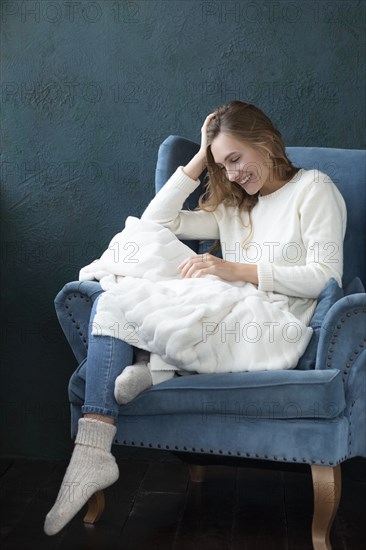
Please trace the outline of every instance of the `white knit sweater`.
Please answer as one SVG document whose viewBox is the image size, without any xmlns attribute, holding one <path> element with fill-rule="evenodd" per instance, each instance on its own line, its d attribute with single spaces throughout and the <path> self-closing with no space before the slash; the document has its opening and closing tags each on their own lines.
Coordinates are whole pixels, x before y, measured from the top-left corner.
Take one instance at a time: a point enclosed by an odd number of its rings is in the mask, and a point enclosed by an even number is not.
<svg viewBox="0 0 366 550">
<path fill-rule="evenodd" d="M 249 217 L 247 212 L 220 204 L 214 212 L 181 210 L 184 202 L 200 183 L 200 179 L 193 180 L 179 167 L 155 196 L 142 214 L 141 219 L 154 221 L 168 228 L 180 239 L 220 239 L 223 258 L 228 261 L 257 264 L 260 291 L 276 292 L 289 296 L 289 311 L 307 326 L 315 310 L 317 297 L 332 276 L 342 286 L 343 264 L 343 244 L 346 228 L 347 214 L 345 202 L 337 187 L 327 175 L 317 170 L 301 170 L 279 190 L 264 196 L 259 195 L 259 199 L 252 211 L 252 236 L 243 249 L 241 245 L 249 234 Z"/>
</svg>

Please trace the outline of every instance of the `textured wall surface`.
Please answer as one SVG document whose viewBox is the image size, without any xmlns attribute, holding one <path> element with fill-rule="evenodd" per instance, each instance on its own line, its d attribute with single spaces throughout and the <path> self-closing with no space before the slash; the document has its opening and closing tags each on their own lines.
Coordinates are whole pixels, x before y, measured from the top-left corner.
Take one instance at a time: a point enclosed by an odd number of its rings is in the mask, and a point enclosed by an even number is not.
<svg viewBox="0 0 366 550">
<path fill-rule="evenodd" d="M 67 383 L 77 364 L 58 324 L 52 304 L 55 296 L 65 283 L 78 278 L 79 269 L 101 255 L 113 235 L 122 229 L 127 215 L 140 216 L 154 192 L 154 174 L 158 145 L 171 133 L 199 141 L 202 121 L 218 104 L 234 99 L 256 103 L 276 122 L 288 145 L 363 148 L 364 88 L 363 43 L 364 2 L 355 0 L 329 1 L 255 1 L 71 0 L 1 1 L 2 31 L 2 109 L 3 113 L 1 233 L 2 275 L 2 340 L 1 421 L 3 453 L 49 458 L 66 458 L 71 450 Z"/>
</svg>

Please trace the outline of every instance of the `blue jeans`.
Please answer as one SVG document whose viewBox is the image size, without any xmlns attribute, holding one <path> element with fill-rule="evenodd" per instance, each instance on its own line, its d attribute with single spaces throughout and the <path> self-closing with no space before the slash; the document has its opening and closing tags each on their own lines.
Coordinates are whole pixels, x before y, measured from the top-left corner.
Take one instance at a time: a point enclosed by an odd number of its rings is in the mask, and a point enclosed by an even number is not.
<svg viewBox="0 0 366 550">
<path fill-rule="evenodd" d="M 114 394 L 114 390 L 115 380 L 125 367 L 133 363 L 134 347 L 128 343 L 120 339 L 108 336 L 92 336 L 92 330 L 93 320 L 95 315 L 98 301 L 101 295 L 99 295 L 94 302 L 89 322 L 88 333 L 88 349 L 86 365 L 86 374 L 85 397 L 84 404 L 81 408 L 82 414 L 91 413 L 111 417 L 117 421 L 119 409 L 119 405 L 115 399 Z"/>
</svg>

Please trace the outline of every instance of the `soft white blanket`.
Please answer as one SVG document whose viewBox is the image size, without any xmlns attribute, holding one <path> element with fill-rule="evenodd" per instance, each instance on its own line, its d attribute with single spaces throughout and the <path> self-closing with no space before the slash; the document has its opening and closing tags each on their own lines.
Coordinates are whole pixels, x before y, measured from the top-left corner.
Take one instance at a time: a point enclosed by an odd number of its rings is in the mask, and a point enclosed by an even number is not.
<svg viewBox="0 0 366 550">
<path fill-rule="evenodd" d="M 99 299 L 93 327 L 93 334 L 113 336 L 124 340 L 137 347 L 151 352 L 150 370 L 182 370 L 201 373 L 231 372 L 256 370 L 293 369 L 309 343 L 313 331 L 297 319 L 288 309 L 288 297 L 277 293 L 259 291 L 255 285 L 243 281 L 231 283 L 212 275 L 199 278 L 181 278 L 177 266 L 185 259 L 195 254 L 191 249 L 179 241 L 171 231 L 159 224 L 130 216 L 126 221 L 124 229 L 113 237 L 107 249 L 100 258 L 80 270 L 79 280 L 99 280 L 104 292 Z"/>
</svg>

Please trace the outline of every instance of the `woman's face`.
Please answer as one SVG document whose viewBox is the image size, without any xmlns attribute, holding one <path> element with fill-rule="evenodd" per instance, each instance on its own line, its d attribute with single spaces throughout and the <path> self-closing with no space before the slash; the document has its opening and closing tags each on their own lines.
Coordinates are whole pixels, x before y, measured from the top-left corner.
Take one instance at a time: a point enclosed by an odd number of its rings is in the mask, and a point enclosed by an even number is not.
<svg viewBox="0 0 366 550">
<path fill-rule="evenodd" d="M 273 191 L 276 184 L 273 172 L 273 164 L 270 159 L 266 160 L 261 152 L 249 145 L 237 140 L 231 135 L 222 132 L 211 142 L 211 151 L 215 162 L 222 170 L 227 179 L 242 187 L 248 194 L 253 195 L 261 189 L 261 195 L 267 194 Z"/>
</svg>

